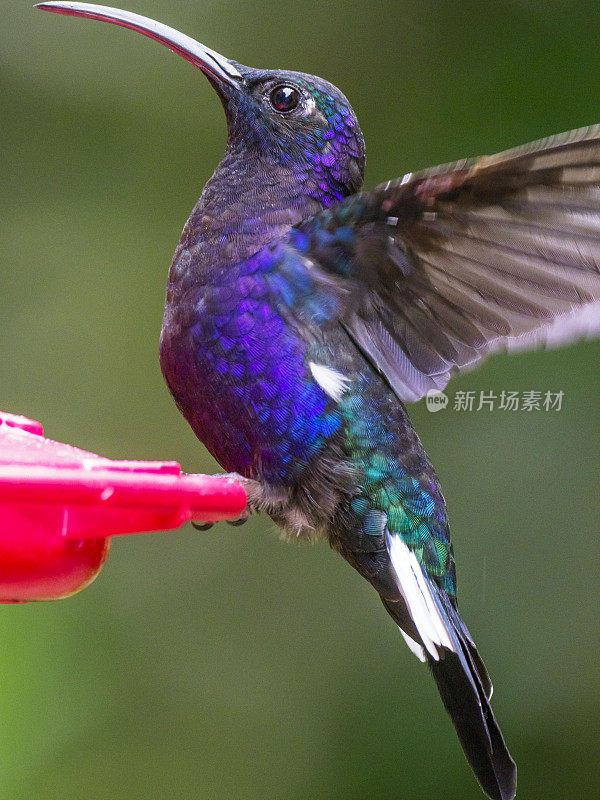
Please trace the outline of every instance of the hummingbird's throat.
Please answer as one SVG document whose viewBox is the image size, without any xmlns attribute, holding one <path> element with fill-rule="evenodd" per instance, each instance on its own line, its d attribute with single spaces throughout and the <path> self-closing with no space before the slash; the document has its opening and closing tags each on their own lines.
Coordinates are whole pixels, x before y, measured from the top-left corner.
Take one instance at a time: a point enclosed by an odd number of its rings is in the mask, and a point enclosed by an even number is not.
<svg viewBox="0 0 600 800">
<path fill-rule="evenodd" d="M 232 263 L 238 263 L 254 254 L 264 246 L 285 236 L 288 230 L 332 203 L 330 190 L 327 185 L 321 186 L 310 176 L 291 168 L 273 167 L 258 154 L 241 161 L 231 153 L 227 153 L 206 185 L 184 228 L 180 245 L 195 251 L 195 267 L 202 271 L 220 268 Z"/>
</svg>

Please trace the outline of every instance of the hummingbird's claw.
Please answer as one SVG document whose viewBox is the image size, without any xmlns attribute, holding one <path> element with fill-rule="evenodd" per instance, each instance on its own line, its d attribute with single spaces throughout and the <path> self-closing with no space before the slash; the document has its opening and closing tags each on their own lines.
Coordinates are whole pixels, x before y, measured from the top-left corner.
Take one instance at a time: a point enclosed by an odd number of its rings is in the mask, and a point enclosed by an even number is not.
<svg viewBox="0 0 600 800">
<path fill-rule="evenodd" d="M 227 524 L 236 527 L 243 525 L 249 518 L 251 514 L 251 510 L 247 507 L 242 513 L 239 517 L 231 520 L 226 520 Z"/>
<path fill-rule="evenodd" d="M 214 523 L 206 522 L 201 522 L 191 521 L 191 525 L 197 530 L 202 531 L 208 531 L 213 527 Z"/>
</svg>

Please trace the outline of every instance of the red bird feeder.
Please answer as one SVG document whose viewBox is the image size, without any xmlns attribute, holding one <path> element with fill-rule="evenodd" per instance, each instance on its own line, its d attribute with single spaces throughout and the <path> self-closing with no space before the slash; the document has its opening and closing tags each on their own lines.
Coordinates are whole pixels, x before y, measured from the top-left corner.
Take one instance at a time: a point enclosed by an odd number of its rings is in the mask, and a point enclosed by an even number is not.
<svg viewBox="0 0 600 800">
<path fill-rule="evenodd" d="M 41 423 L 0 411 L 0 602 L 16 602 L 57 599 L 71 595 L 87 586 L 100 572 L 108 554 L 112 535 L 174 529 L 191 520 L 213 522 L 238 517 L 246 506 L 246 494 L 240 485 L 228 478 L 182 474 L 178 462 L 115 461 L 44 437 Z"/>
</svg>

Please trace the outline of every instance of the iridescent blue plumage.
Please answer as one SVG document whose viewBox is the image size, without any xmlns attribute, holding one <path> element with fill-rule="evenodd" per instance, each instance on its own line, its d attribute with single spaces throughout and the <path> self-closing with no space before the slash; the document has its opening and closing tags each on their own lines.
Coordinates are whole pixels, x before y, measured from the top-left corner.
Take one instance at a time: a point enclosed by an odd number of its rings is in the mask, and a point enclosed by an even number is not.
<svg viewBox="0 0 600 800">
<path fill-rule="evenodd" d="M 511 800 L 516 792 L 516 770 L 491 709 L 491 681 L 457 609 L 455 568 L 444 501 L 436 475 L 409 420 L 403 401 L 418 400 L 431 388 L 443 388 L 454 372 L 471 366 L 498 348 L 570 341 L 582 334 L 600 333 L 600 203 L 600 128 L 577 131 L 493 156 L 415 173 L 361 194 L 365 142 L 348 100 L 330 83 L 304 73 L 252 69 L 229 60 L 165 26 L 127 12 L 87 4 L 47 2 L 46 9 L 119 23 L 163 42 L 204 71 L 223 103 L 228 123 L 228 149 L 185 226 L 169 275 L 160 351 L 162 371 L 180 409 L 216 459 L 246 485 L 251 510 L 264 510 L 289 534 L 323 536 L 374 586 L 412 651 L 430 667 L 468 759 L 486 793 L 497 800 Z"/>
</svg>

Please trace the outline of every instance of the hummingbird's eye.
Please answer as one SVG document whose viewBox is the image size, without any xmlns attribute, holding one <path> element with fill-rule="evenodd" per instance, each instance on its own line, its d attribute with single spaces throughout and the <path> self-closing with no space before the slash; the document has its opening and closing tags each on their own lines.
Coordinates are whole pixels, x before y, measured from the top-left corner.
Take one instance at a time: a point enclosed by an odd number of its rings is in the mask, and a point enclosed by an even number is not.
<svg viewBox="0 0 600 800">
<path fill-rule="evenodd" d="M 295 109 L 298 105 L 300 101 L 300 93 L 294 87 L 286 85 L 281 85 L 274 88 L 270 95 L 270 101 L 273 108 L 277 111 L 283 113 L 289 112 Z"/>
</svg>

